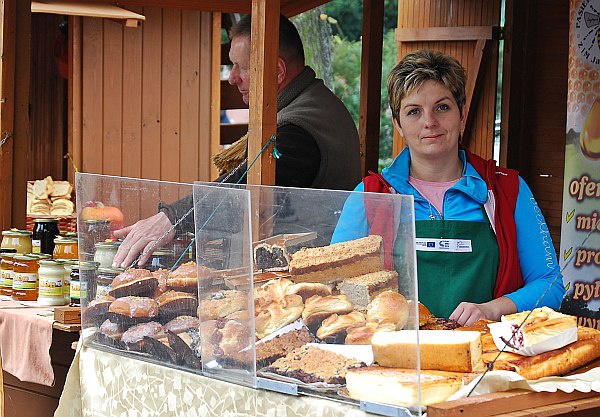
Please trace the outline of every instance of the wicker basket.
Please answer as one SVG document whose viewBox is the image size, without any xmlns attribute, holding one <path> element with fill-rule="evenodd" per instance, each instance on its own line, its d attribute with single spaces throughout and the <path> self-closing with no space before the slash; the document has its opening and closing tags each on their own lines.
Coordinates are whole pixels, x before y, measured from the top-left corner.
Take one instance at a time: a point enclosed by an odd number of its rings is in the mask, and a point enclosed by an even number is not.
<svg viewBox="0 0 600 417">
<path fill-rule="evenodd" d="M 58 226 L 60 232 L 77 232 L 77 215 L 65 216 L 31 216 L 27 215 L 26 218 L 26 230 L 32 231 L 34 226 L 34 219 L 43 218 L 58 218 L 59 220 Z"/>
</svg>

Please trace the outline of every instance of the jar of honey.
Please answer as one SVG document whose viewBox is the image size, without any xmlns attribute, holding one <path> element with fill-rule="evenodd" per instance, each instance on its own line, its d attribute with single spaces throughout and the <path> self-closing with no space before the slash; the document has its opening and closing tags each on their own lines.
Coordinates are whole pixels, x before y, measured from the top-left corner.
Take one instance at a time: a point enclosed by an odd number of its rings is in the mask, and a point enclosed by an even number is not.
<svg viewBox="0 0 600 417">
<path fill-rule="evenodd" d="M 0 295 L 12 295 L 12 289 L 14 274 L 14 253 L 2 253 L 0 263 Z"/>
<path fill-rule="evenodd" d="M 58 219 L 54 218 L 39 218 L 34 220 L 34 225 L 32 239 L 32 253 L 38 253 L 53 254 L 55 238 L 59 235 Z"/>
<path fill-rule="evenodd" d="M 94 259 L 95 244 L 110 239 L 110 220 L 86 220 L 82 222 L 82 228 L 80 232 L 81 242 L 82 247 L 79 249 L 82 253 L 82 258 L 87 261 L 90 261 Z"/>
<path fill-rule="evenodd" d="M 5 249 L 15 249 L 17 254 L 23 254 L 30 253 L 32 250 L 31 232 L 18 230 L 6 230 L 2 232 L 2 241 L 0 245 L 0 248 Z"/>
<path fill-rule="evenodd" d="M 14 258 L 14 263 L 13 267 L 14 273 L 12 291 L 12 297 L 14 300 L 25 301 L 33 301 L 37 300 L 38 294 L 37 282 L 38 278 L 38 260 L 36 257 L 23 255 L 16 255 Z"/>
<path fill-rule="evenodd" d="M 65 304 L 65 298 L 63 293 L 64 273 L 64 267 L 62 262 L 54 260 L 39 260 L 38 281 L 38 302 L 40 305 L 55 306 Z"/>
<path fill-rule="evenodd" d="M 110 242 L 99 242 L 95 244 L 94 262 L 98 262 L 100 268 L 111 268 L 113 260 L 117 252 L 121 242 L 108 241 Z"/>
<path fill-rule="evenodd" d="M 78 243 L 77 239 L 67 238 L 56 238 L 54 240 L 54 244 L 53 259 L 78 259 Z"/>
</svg>

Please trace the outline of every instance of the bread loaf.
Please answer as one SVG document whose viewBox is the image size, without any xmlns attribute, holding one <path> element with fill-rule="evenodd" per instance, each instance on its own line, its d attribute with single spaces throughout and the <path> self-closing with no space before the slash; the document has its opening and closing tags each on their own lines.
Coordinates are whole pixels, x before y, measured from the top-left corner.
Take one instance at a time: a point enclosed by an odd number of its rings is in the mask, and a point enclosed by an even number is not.
<svg viewBox="0 0 600 417">
<path fill-rule="evenodd" d="M 457 372 L 478 372 L 483 370 L 481 341 L 479 332 L 434 330 L 403 330 L 394 332 L 376 332 L 371 341 L 375 362 L 382 366 L 389 367 L 412 369 L 417 369 L 417 331 L 419 336 L 420 365 L 421 369 Z"/>
<path fill-rule="evenodd" d="M 363 238 L 316 248 L 304 248 L 293 254 L 289 266 L 289 271 L 294 282 L 315 282 L 328 283 L 337 282 L 347 278 L 383 270 L 383 262 L 382 237 L 377 235 L 371 235 Z"/>
<path fill-rule="evenodd" d="M 367 367 L 349 370 L 346 375 L 347 389 L 350 397 L 359 400 L 390 404 L 401 406 L 408 406 L 417 405 L 419 401 L 419 378 L 421 391 L 421 405 L 427 405 L 444 401 L 463 386 L 465 378 L 470 377 L 464 374 L 439 371 L 421 371 L 419 375 L 415 369 L 400 369 L 371 366 Z"/>
</svg>

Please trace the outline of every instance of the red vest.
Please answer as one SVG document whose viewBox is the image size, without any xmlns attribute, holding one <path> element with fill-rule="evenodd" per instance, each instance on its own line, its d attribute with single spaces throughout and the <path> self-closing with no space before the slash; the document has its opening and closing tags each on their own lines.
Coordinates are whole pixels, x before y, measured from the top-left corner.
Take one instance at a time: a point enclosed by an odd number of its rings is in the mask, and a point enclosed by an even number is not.
<svg viewBox="0 0 600 417">
<path fill-rule="evenodd" d="M 519 182 L 518 171 L 497 167 L 494 160 L 485 160 L 464 148 L 467 159 L 487 184 L 488 190 L 492 190 L 496 203 L 494 219 L 496 235 L 499 249 L 499 263 L 493 297 L 497 298 L 515 291 L 524 285 L 517 248 L 516 237 L 516 225 L 514 219 L 514 214 L 519 188 Z M 365 208 L 371 234 L 382 235 L 385 248 L 392 248 L 394 238 L 392 225 L 393 215 L 390 207 L 371 204 L 365 197 Z M 393 189 L 381 175 L 370 171 L 369 175 L 363 179 L 364 192 L 390 193 Z M 392 250 L 385 249 L 385 268 L 393 268 Z"/>
</svg>

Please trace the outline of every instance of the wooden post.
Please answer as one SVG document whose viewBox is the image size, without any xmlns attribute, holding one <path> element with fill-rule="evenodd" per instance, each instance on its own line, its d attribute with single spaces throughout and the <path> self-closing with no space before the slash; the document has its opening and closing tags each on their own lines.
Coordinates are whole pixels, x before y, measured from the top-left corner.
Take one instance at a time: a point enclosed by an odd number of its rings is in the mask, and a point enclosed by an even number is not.
<svg viewBox="0 0 600 417">
<path fill-rule="evenodd" d="M 12 188 L 14 125 L 15 99 L 15 88 L 14 84 L 15 78 L 16 12 L 16 1 L 1 1 L 0 6 L 1 44 L 0 56 L 2 57 L 0 63 L 0 97 L 1 101 L 0 106 L 0 142 L 5 141 L 0 147 L 0 224 L 1 230 L 9 229 L 12 225 Z"/>
<path fill-rule="evenodd" d="M 278 36 L 279 30 L 280 0 L 252 0 L 252 18 L 249 107 L 250 111 L 249 126 L 248 165 L 251 164 L 272 135 L 276 134 L 277 92 L 276 70 L 277 64 L 279 43 Z M 256 161 L 248 173 L 247 182 L 252 184 L 275 185 L 275 161 L 272 155 L 272 144 Z"/>
<path fill-rule="evenodd" d="M 379 151 L 380 117 L 381 86 L 382 50 L 383 34 L 384 0 L 365 0 L 363 4 L 363 21 L 362 44 L 361 71 L 359 132 L 361 155 L 361 169 L 364 176 L 368 170 L 377 171 L 378 167 Z"/>
</svg>

